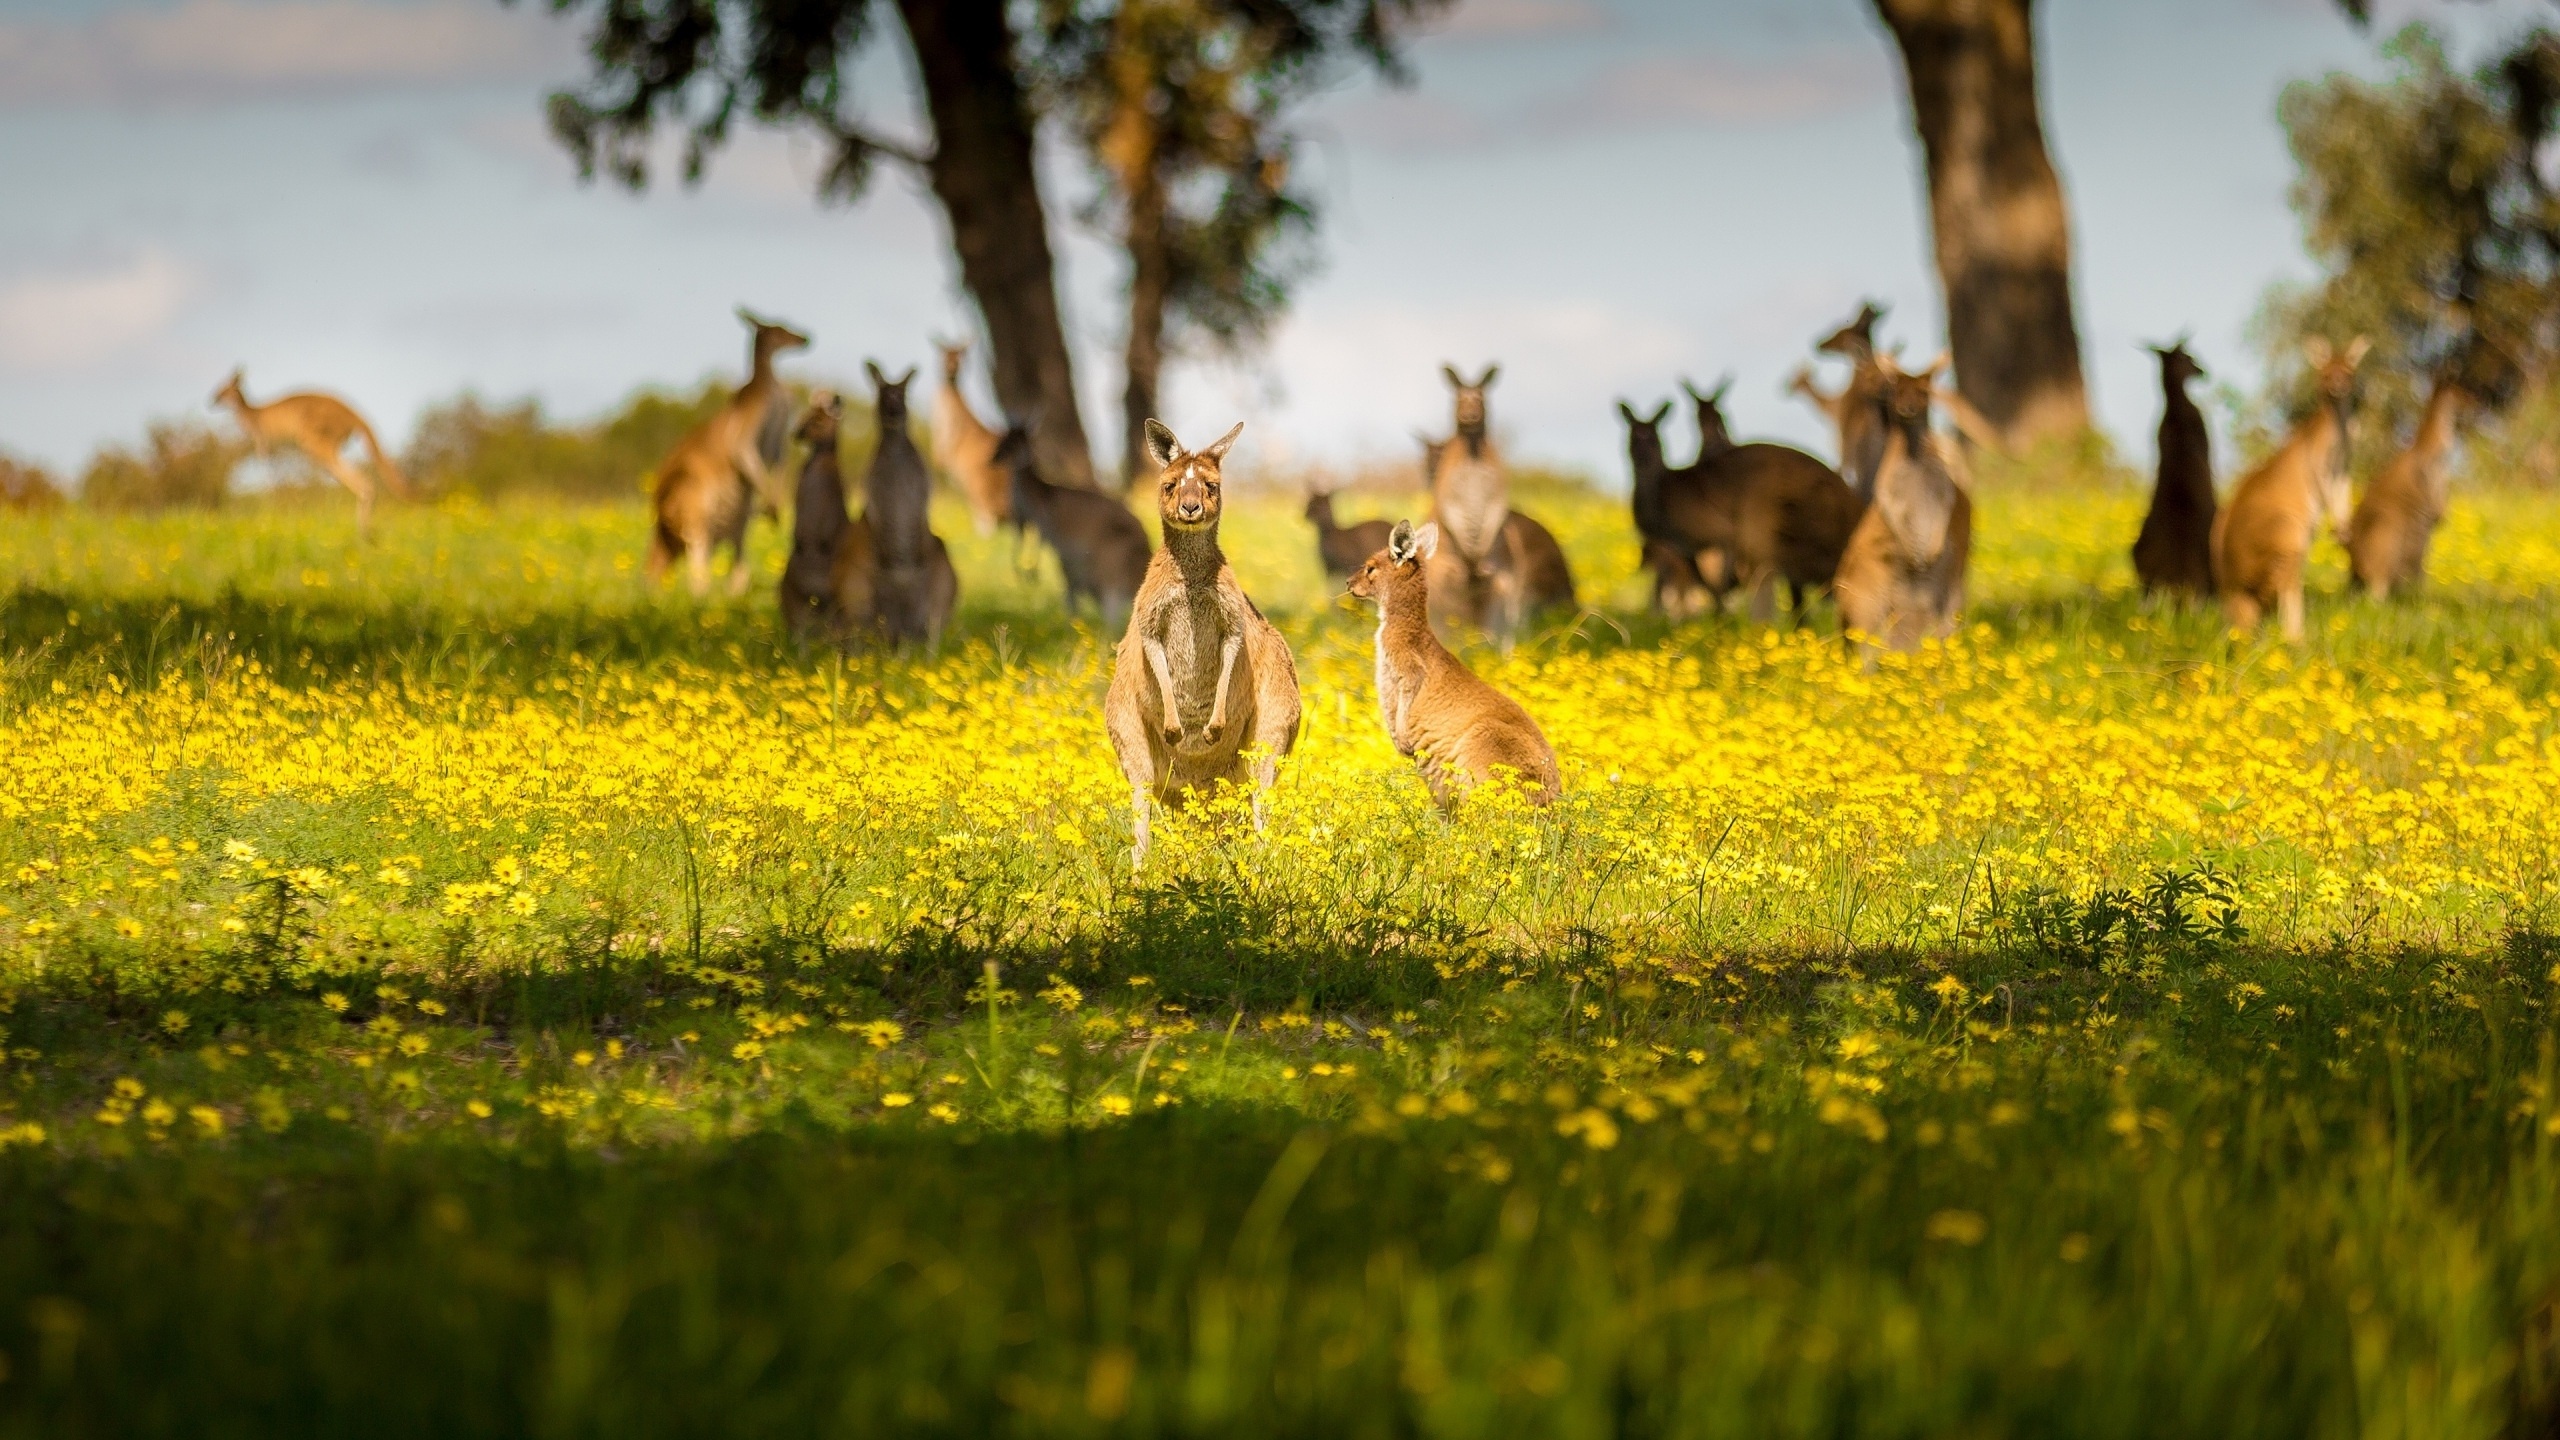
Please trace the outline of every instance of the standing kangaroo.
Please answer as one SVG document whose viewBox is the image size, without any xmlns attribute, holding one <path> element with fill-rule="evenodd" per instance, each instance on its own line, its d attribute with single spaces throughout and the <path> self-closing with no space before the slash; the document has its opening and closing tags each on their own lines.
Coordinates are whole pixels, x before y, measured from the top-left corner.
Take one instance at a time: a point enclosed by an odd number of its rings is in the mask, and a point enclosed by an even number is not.
<svg viewBox="0 0 2560 1440">
<path fill-rule="evenodd" d="M 744 538 L 756 508 L 777 511 L 768 471 L 782 456 L 787 399 L 772 364 L 777 353 L 807 347 L 810 338 L 783 325 L 758 318 L 742 307 L 736 313 L 752 329 L 750 377 L 721 409 L 684 436 L 660 465 L 653 498 L 654 526 L 646 573 L 658 581 L 679 555 L 687 561 L 691 588 L 698 597 L 709 592 L 711 555 L 716 545 L 729 547 L 731 593 L 743 594 L 752 577 L 744 557 Z"/>
<path fill-rule="evenodd" d="M 1675 624 L 1701 614 L 1721 600 L 1700 569 L 1697 549 L 1671 528 L 1662 495 L 1668 470 L 1659 431 L 1673 406 L 1667 400 L 1648 416 L 1640 415 L 1622 400 L 1617 407 L 1629 430 L 1628 446 L 1632 478 L 1631 505 L 1635 527 L 1643 544 L 1643 563 L 1655 572 L 1655 607 Z M 1715 568 L 1720 581 L 1723 573 L 1720 554 Z"/>
<path fill-rule="evenodd" d="M 1834 587 L 1845 626 L 1885 647 L 1904 652 L 1954 632 L 1963 608 L 1972 530 L 1971 502 L 1965 487 L 1963 462 L 1953 443 L 1930 427 L 1937 375 L 1947 362 L 1943 356 L 1921 372 L 1906 375 L 1884 359 L 1879 367 L 1889 383 L 1871 403 L 1883 437 L 1874 498 L 1858 521 L 1840 561 Z"/>
<path fill-rule="evenodd" d="M 2369 341 L 2359 336 L 2338 353 L 2321 337 L 2305 342 L 2305 355 L 2315 374 L 2317 393 L 2312 411 L 2294 426 L 2282 448 L 2241 479 L 2215 519 L 2212 535 L 2215 576 L 2229 624 L 2238 629 L 2255 629 L 2269 609 L 2275 610 L 2285 640 L 2301 639 L 2304 619 L 2303 572 L 2310 547 L 2323 517 L 2342 538 L 2349 523 L 2349 488 L 2345 468 L 2351 398 L 2356 368 L 2367 351 Z"/>
<path fill-rule="evenodd" d="M 2130 554 L 2145 594 L 2166 593 L 2203 599 L 2213 595 L 2212 535 L 2217 509 L 2211 463 L 2209 434 L 2202 414 L 2186 391 L 2189 382 L 2206 374 L 2188 353 L 2183 340 L 2165 348 L 2152 347 L 2160 362 L 2164 409 L 2157 436 L 2158 464 L 2154 495 Z"/>
<path fill-rule="evenodd" d="M 865 361 L 866 372 L 874 386 L 878 441 L 864 480 L 869 537 L 875 560 L 873 603 L 877 627 L 893 646 L 918 643 L 935 650 L 956 604 L 957 578 L 944 543 L 929 527 L 930 479 L 924 460 L 908 434 L 906 389 L 916 375 L 913 367 L 895 381 L 887 378 L 876 363 Z"/>
<path fill-rule="evenodd" d="M 1490 365 L 1470 384 L 1453 366 L 1444 364 L 1442 373 L 1454 392 L 1455 433 L 1439 454 L 1431 479 L 1435 518 L 1447 543 L 1435 549 L 1438 572 L 1431 587 L 1434 625 L 1444 628 L 1459 621 L 1484 631 L 1506 650 L 1511 646 L 1525 609 L 1522 584 L 1512 548 L 1502 543 L 1502 532 L 1510 515 L 1508 479 L 1502 458 L 1490 439 L 1486 391 L 1499 373 L 1499 365 Z"/>
<path fill-rule="evenodd" d="M 1011 485 L 1008 470 L 994 458 L 1001 437 L 980 421 L 967 402 L 960 386 L 963 364 L 970 347 L 966 341 L 954 344 L 936 342 L 944 382 L 936 395 L 932 419 L 934 460 L 960 490 L 979 536 L 991 535 L 1011 514 Z"/>
<path fill-rule="evenodd" d="M 1105 704 L 1106 727 L 1133 793 L 1133 867 L 1142 866 L 1149 846 L 1150 802 L 1171 804 L 1177 795 L 1204 795 L 1219 781 L 1254 782 L 1254 823 L 1263 823 L 1263 794 L 1273 782 L 1278 760 L 1292 749 L 1301 716 L 1295 665 L 1285 641 L 1244 595 L 1217 540 L 1222 510 L 1222 461 L 1244 426 L 1197 452 L 1185 450 L 1163 423 L 1150 419 L 1145 426 L 1146 453 L 1158 469 L 1158 501 L 1165 545 L 1149 563 L 1118 652 Z"/>
<path fill-rule="evenodd" d="M 1889 372 L 1875 347 L 1874 328 L 1888 311 L 1867 300 L 1855 317 L 1815 343 L 1816 353 L 1848 359 L 1852 368 L 1847 385 L 1833 400 L 1838 431 L 1839 460 L 1838 473 L 1863 502 L 1871 498 L 1886 434 L 1879 404 L 1897 372 Z"/>
<path fill-rule="evenodd" d="M 815 393 L 795 435 L 808 449 L 796 487 L 791 554 L 777 589 L 786 631 L 798 641 L 849 623 L 869 624 L 869 541 L 867 520 L 849 518 L 837 454 L 843 403 L 833 392 Z M 837 582 L 839 558 L 849 548 L 858 549 L 864 558 L 854 569 L 863 583 L 849 612 Z"/>
<path fill-rule="evenodd" d="M 1732 446 L 1680 470 L 1663 468 L 1658 427 L 1663 410 L 1648 422 L 1621 402 L 1620 411 L 1629 428 L 1630 459 L 1637 471 L 1638 495 L 1651 501 L 1640 508 L 1639 527 L 1652 524 L 1648 537 L 1691 557 L 1703 585 L 1718 599 L 1736 587 L 1747 593 L 1755 620 L 1773 620 L 1777 584 L 1786 581 L 1800 611 L 1808 593 L 1829 587 L 1863 506 L 1830 466 L 1792 447 L 1760 442 Z M 1721 415 L 1711 421 L 1721 431 Z"/>
<path fill-rule="evenodd" d="M 1690 398 L 1700 441 L 1697 457 L 1693 464 L 1701 464 L 1737 448 L 1721 410 L 1721 402 L 1733 384 L 1733 377 L 1728 375 L 1710 392 L 1701 393 L 1686 377 L 1679 381 L 1681 389 Z"/>
<path fill-rule="evenodd" d="M 237 366 L 212 398 L 212 403 L 229 407 L 263 460 L 275 444 L 286 444 L 300 451 L 356 497 L 358 534 L 370 539 L 375 487 L 373 480 L 346 460 L 344 453 L 351 439 L 361 439 L 374 469 L 394 494 L 405 498 L 411 493 L 403 473 L 383 450 L 372 428 L 349 404 L 333 396 L 315 392 L 290 393 L 262 406 L 250 403 L 242 389 L 246 368 Z"/>
<path fill-rule="evenodd" d="M 1330 576 L 1346 576 L 1355 571 L 1363 560 L 1383 545 L 1390 528 L 1387 522 L 1379 520 L 1362 521 L 1346 527 L 1337 524 L 1330 490 L 1310 490 L 1304 511 L 1306 519 L 1316 528 L 1319 560 L 1324 570 Z"/>
<path fill-rule="evenodd" d="M 2476 402 L 2470 392 L 2449 376 L 2437 378 L 2411 444 L 2376 475 L 2355 507 L 2344 535 L 2354 582 L 2378 599 L 2423 582 L 2427 548 L 2448 504 L 2451 452 L 2462 415 Z"/>
<path fill-rule="evenodd" d="M 1527 787 L 1533 804 L 1548 805 L 1560 794 L 1560 769 L 1551 745 L 1525 709 L 1469 670 L 1439 639 L 1430 626 L 1427 565 L 1441 538 L 1436 523 L 1417 530 L 1408 522 L 1397 523 L 1388 543 L 1350 577 L 1349 593 L 1377 604 L 1380 618 L 1375 644 L 1374 675 L 1381 720 L 1399 753 L 1415 759 L 1433 799 L 1445 811 L 1452 810 L 1467 791 L 1507 768 Z"/>
<path fill-rule="evenodd" d="M 1146 532 L 1122 500 L 1093 490 L 1052 484 L 1038 473 L 1027 426 L 1015 421 L 1001 439 L 996 459 L 1009 470 L 1012 522 L 1036 530 L 1057 554 L 1065 583 L 1067 612 L 1072 616 L 1079 596 L 1093 597 L 1106 627 L 1118 627 L 1127 617 L 1150 568 L 1150 549 Z"/>
</svg>

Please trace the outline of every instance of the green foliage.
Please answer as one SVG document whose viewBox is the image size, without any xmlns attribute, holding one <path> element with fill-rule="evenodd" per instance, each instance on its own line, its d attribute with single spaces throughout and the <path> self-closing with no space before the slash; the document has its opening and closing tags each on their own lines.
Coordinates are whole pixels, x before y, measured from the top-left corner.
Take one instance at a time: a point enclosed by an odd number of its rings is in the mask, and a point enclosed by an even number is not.
<svg viewBox="0 0 2560 1440">
<path fill-rule="evenodd" d="M 638 391 L 609 416 L 585 425 L 561 425 L 548 420 L 535 400 L 490 406 L 472 392 L 430 408 L 422 415 L 405 459 L 406 472 L 427 491 L 470 495 L 485 500 L 520 494 L 548 494 L 577 499 L 617 498 L 645 491 L 655 468 L 678 440 L 725 404 L 734 386 L 713 377 L 688 394 L 651 388 Z"/>
<path fill-rule="evenodd" d="M 249 453 L 248 443 L 227 436 L 196 420 L 159 420 L 148 425 L 144 446 L 139 452 L 114 445 L 102 447 L 88 463 L 79 481 L 80 498 L 87 505 L 118 510 L 204 509 L 218 507 L 231 497 L 235 469 Z"/>
<path fill-rule="evenodd" d="M 47 468 L 30 461 L 23 461 L 0 451 L 0 510 L 20 511 L 49 508 L 61 504 L 64 499 L 59 481 Z"/>
</svg>

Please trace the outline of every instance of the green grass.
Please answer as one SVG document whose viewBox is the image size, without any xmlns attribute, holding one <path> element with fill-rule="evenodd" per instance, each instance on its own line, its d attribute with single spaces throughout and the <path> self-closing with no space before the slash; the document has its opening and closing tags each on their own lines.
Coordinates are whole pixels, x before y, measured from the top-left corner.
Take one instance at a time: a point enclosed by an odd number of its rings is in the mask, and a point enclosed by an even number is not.
<svg viewBox="0 0 2560 1440">
<path fill-rule="evenodd" d="M 1994 733 L 2026 716 L 2140 733 L 2187 684 L 2261 700 L 2324 665 L 2340 710 L 2443 689 L 2453 726 L 2485 674 L 2509 713 L 2459 742 L 2482 788 L 2548 752 L 2560 532 L 2535 496 L 2465 495 L 2426 596 L 2386 608 L 2346 603 L 2325 550 L 2305 658 L 2133 598 L 2121 551 L 2139 504 L 2123 494 L 1989 493 L 1968 659 L 1857 675 L 1819 638 L 1774 643 L 1733 617 L 1669 631 L 1648 615 L 1621 507 L 1558 487 L 1534 502 L 1569 545 L 1594 611 L 1485 666 L 1534 696 L 1581 788 L 1555 818 L 1430 814 L 1362 708 L 1368 622 L 1332 601 L 1287 500 L 1246 498 L 1228 524 L 1239 573 L 1297 646 L 1310 686 L 1310 770 L 1263 841 L 1232 820 L 1175 823 L 1168 864 L 1133 883 L 1091 708 L 1109 638 L 1055 614 L 1055 581 L 942 514 L 964 572 L 962 640 L 943 661 L 798 654 L 774 630 L 769 529 L 749 601 L 703 605 L 640 584 L 635 507 L 391 510 L 360 548 L 342 511 L 22 520 L 0 539 L 0 729 L 67 759 L 0 814 L 0 1436 L 584 1435 L 2540 1436 L 2560 1432 L 2560 955 L 2531 878 L 2322 910 L 2294 841 L 2162 831 L 2164 849 L 2082 854 L 2072 833 L 1911 835 L 1838 806 L 1771 830 L 1606 778 L 1761 698 L 1884 747 L 1969 709 Z M 642 804 L 544 796 L 543 734 L 647 746 L 608 715 L 688 716 L 738 753 L 686 760 L 722 784 Z M 982 814 L 929 776 L 889 777 L 868 810 L 758 800 L 786 783 L 747 762 L 800 747 L 887 757 L 918 728 L 953 737 L 944 765 L 1027 797 Z M 2302 754 L 2383 784 L 2433 762 L 2397 730 L 2368 742 L 2344 720 Z M 393 783 L 331 784 L 371 727 L 442 737 Z M 146 719 L 232 730 L 284 778 Z M 1812 878 L 1697 868 L 1748 843 Z"/>
</svg>

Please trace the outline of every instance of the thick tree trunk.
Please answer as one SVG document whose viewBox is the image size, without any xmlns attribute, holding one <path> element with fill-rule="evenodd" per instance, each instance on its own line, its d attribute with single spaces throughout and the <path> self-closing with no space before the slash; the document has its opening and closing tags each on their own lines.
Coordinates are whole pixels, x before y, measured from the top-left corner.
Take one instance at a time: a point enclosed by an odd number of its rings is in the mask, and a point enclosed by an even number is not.
<svg viewBox="0 0 2560 1440">
<path fill-rule="evenodd" d="M 898 0 L 913 49 L 936 138 L 929 180 L 947 215 L 964 282 L 977 301 L 987 327 L 998 399 L 1009 416 L 1036 416 L 1032 448 L 1046 478 L 1056 483 L 1094 486 L 1094 467 L 1079 413 L 1035 168 L 1033 121 L 1017 76 L 1005 0 Z"/>
<path fill-rule="evenodd" d="M 2039 113 L 2032 0 L 1874 0 L 1904 59 L 1915 126 L 1924 146 L 1935 251 L 1948 315 L 1949 339 L 1961 393 L 2016 445 L 2087 427 L 2088 409 L 2071 293 L 2069 221 L 2060 182 L 2047 153 Z"/>
<path fill-rule="evenodd" d="M 1166 232 L 1166 198 L 1160 178 L 1149 166 L 1129 194 L 1125 241 L 1131 265 L 1130 293 L 1124 397 L 1124 475 L 1133 489 L 1153 468 L 1145 453 L 1144 426 L 1149 418 L 1160 418 L 1157 406 L 1167 303 L 1172 267 Z"/>
</svg>

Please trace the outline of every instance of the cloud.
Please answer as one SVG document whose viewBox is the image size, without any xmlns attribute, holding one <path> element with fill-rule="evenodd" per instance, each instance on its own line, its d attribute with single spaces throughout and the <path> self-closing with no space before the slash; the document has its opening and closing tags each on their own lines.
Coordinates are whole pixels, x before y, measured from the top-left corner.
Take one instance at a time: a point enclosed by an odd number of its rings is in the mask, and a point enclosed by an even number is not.
<svg viewBox="0 0 2560 1440">
<path fill-rule="evenodd" d="M 44 373 L 92 368 L 127 355 L 162 334 L 196 292 L 198 279 L 190 268 L 172 256 L 156 250 L 144 252 L 121 264 L 26 276 L 0 284 L 0 367 L 24 373 Z"/>
<path fill-rule="evenodd" d="M 0 109 L 69 104 L 147 106 L 538 79 L 563 73 L 575 60 L 574 36 L 534 11 L 504 9 L 490 0 L 413 0 L 404 4 L 368 0 L 181 0 L 173 5 L 122 8 L 83 22 L 0 20 Z"/>
<path fill-rule="evenodd" d="M 1505 39 L 1607 29 L 1611 16 L 1593 0 L 1465 0 L 1445 19 L 1434 24 L 1429 32 L 1438 36 L 1475 39 Z"/>
</svg>

